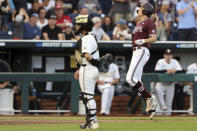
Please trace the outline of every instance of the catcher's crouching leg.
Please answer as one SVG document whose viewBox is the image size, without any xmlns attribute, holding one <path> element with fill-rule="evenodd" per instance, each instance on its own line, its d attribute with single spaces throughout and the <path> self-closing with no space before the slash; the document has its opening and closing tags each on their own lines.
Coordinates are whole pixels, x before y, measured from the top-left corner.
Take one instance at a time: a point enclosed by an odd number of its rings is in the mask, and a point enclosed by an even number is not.
<svg viewBox="0 0 197 131">
<path fill-rule="evenodd" d="M 82 92 L 81 97 L 86 109 L 86 124 L 82 124 L 81 123 L 80 128 L 84 129 L 89 128 L 94 129 L 98 128 L 98 123 L 96 113 L 96 101 L 94 100 L 94 96 L 93 94 L 83 93 Z"/>
</svg>

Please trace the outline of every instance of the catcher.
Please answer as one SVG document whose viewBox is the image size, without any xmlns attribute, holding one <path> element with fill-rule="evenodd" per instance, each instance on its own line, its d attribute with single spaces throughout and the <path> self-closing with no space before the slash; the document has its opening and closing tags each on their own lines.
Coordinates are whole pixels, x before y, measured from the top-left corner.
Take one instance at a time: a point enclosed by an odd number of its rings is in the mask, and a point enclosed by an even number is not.
<svg viewBox="0 0 197 131">
<path fill-rule="evenodd" d="M 89 128 L 91 129 L 95 129 L 99 127 L 96 114 L 96 102 L 94 99 L 94 94 L 95 86 L 99 73 L 99 71 L 103 72 L 107 72 L 109 67 L 108 59 L 108 55 L 106 55 L 100 59 L 99 54 L 99 52 L 97 44 L 96 35 L 91 32 L 92 28 L 94 24 L 93 23 L 88 16 L 89 15 L 80 15 L 75 18 L 75 26 L 76 30 L 75 34 L 79 34 L 79 32 L 82 36 L 77 42 L 76 47 L 75 54 L 77 62 L 78 68 L 74 75 L 75 79 L 78 79 L 79 81 L 81 93 L 81 98 L 86 108 L 86 123 L 80 125 L 80 128 L 85 129 Z"/>
</svg>

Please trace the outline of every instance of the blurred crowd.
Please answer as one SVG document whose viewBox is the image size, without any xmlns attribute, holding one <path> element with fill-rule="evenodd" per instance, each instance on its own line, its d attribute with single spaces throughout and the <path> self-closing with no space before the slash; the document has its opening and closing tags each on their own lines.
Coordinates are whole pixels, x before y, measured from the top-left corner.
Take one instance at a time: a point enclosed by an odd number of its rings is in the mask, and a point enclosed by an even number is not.
<svg viewBox="0 0 197 131">
<path fill-rule="evenodd" d="M 79 38 L 73 34 L 74 25 L 73 21 L 75 17 L 80 14 L 85 15 L 90 15 L 94 23 L 93 32 L 95 32 L 98 40 L 131 40 L 131 34 L 136 24 L 139 20 L 139 17 L 137 15 L 137 11 L 139 7 L 142 3 L 149 2 L 154 6 L 156 13 L 152 15 L 151 19 L 155 22 L 157 29 L 157 34 L 158 40 L 164 41 L 169 40 L 195 40 L 196 28 L 196 21 L 197 5 L 195 1 L 185 0 L 0 0 L 0 39 L 33 39 L 56 40 L 75 40 Z M 188 36 L 185 34 L 190 34 Z"/>
</svg>

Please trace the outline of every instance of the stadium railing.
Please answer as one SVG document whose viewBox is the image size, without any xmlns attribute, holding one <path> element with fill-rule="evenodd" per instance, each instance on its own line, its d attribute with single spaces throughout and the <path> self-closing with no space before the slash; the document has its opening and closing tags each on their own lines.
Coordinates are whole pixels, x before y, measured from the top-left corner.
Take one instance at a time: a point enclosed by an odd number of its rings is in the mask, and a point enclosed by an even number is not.
<svg viewBox="0 0 197 131">
<path fill-rule="evenodd" d="M 17 110 L 14 112 L 22 112 L 23 114 L 27 114 L 31 112 L 60 112 L 70 112 L 69 110 L 29 110 L 29 92 L 30 82 L 48 82 L 46 81 L 57 82 L 70 81 L 71 83 L 71 111 L 73 114 L 78 113 L 78 109 L 79 91 L 79 86 L 78 81 L 74 79 L 73 74 L 74 73 L 56 73 L 52 74 L 48 73 L 0 73 L 0 80 L 3 81 L 13 81 L 22 82 L 22 110 Z"/>
<path fill-rule="evenodd" d="M 73 74 L 74 73 L 56 73 L 52 74 L 46 73 L 0 73 L 0 80 L 3 81 L 15 81 L 22 82 L 22 110 L 21 110 L 23 114 L 27 114 L 31 112 L 69 112 L 66 110 L 59 111 L 57 110 L 51 110 L 47 111 L 43 110 L 29 110 L 29 99 L 28 101 L 29 95 L 29 90 L 30 82 L 35 82 L 35 81 L 39 82 L 44 81 L 53 81 L 51 82 L 58 81 L 71 81 L 71 112 L 76 114 L 77 112 L 78 114 L 79 93 L 79 86 L 78 81 L 74 79 Z M 174 110 L 171 112 L 186 112 L 191 114 L 196 113 L 197 113 L 197 74 L 178 74 L 170 75 L 166 74 L 146 73 L 144 74 L 143 75 L 143 79 L 144 84 L 150 92 L 150 83 L 153 82 L 192 82 L 194 83 L 193 92 L 190 98 L 190 109 L 186 110 Z M 143 101 L 143 109 L 145 109 L 145 104 Z M 17 111 L 15 112 L 19 112 L 21 111 Z"/>
<path fill-rule="evenodd" d="M 193 89 L 192 87 L 193 91 L 190 94 L 190 108 L 187 110 L 172 110 L 172 112 L 182 112 L 191 114 L 196 113 L 197 113 L 197 74 L 172 74 L 174 75 L 164 74 L 149 73 L 145 73 L 144 75 L 143 73 L 143 78 L 142 80 L 144 84 L 150 92 L 151 87 L 150 86 L 151 84 L 149 83 L 154 82 L 193 82 Z M 143 105 L 143 112 L 145 108 L 145 104 L 144 101 L 142 101 Z M 166 111 L 161 111 L 164 112 Z"/>
</svg>

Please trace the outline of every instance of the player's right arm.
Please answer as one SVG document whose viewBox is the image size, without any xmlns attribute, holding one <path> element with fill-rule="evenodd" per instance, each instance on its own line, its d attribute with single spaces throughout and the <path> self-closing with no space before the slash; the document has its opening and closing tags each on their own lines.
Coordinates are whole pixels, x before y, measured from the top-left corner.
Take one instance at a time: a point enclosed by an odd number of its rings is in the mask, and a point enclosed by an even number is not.
<svg viewBox="0 0 197 131">
<path fill-rule="evenodd" d="M 99 67 L 99 65 L 100 61 L 96 59 L 92 58 L 92 56 L 88 53 L 83 53 L 84 58 L 85 58 L 93 65 L 97 67 Z"/>
</svg>

